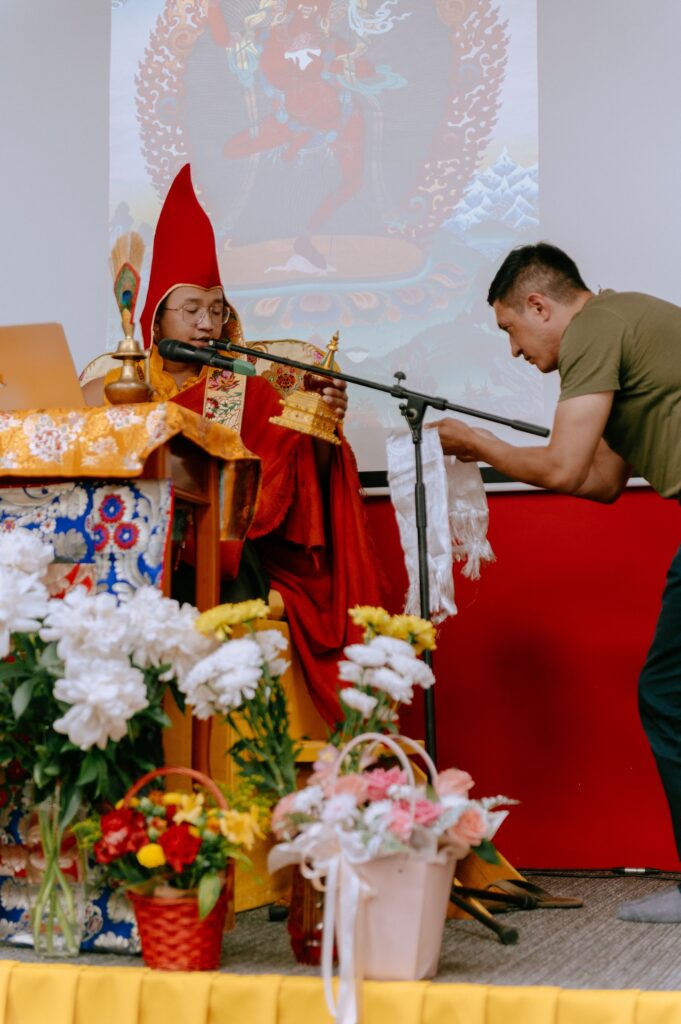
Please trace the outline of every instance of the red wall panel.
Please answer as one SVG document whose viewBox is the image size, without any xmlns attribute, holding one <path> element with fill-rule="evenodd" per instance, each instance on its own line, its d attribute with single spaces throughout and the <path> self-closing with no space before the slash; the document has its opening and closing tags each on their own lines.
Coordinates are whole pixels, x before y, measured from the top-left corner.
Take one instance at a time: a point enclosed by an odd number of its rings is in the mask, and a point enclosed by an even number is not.
<svg viewBox="0 0 681 1024">
<path fill-rule="evenodd" d="M 653 760 L 639 722 L 636 701 L 637 677 L 651 639 L 667 568 L 681 540 L 681 507 L 647 490 L 628 490 L 613 507 L 562 496 L 535 492 L 490 495 L 490 537 L 498 562 L 484 568 L 479 582 L 466 581 L 455 569 L 458 615 L 442 625 L 434 661 L 438 764 L 467 768 L 476 780 L 476 795 L 503 793 L 521 800 L 499 832 L 498 846 L 515 865 L 529 867 L 572 867 L 653 866 L 679 870 L 667 812 Z M 406 582 L 396 524 L 388 498 L 373 498 L 367 503 L 370 527 L 388 579 L 390 610 L 401 611 Z M 403 731 L 423 737 L 421 700 L 403 716 Z"/>
</svg>

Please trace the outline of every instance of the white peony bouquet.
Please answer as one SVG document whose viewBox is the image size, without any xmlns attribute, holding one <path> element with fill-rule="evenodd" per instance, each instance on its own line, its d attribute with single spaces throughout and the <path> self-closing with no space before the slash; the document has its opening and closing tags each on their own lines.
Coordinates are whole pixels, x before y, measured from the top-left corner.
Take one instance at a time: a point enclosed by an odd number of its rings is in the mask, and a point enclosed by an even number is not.
<svg viewBox="0 0 681 1024">
<path fill-rule="evenodd" d="M 162 763 L 161 729 L 170 723 L 162 707 L 168 687 L 181 699 L 178 688 L 194 664 L 217 645 L 194 629 L 197 609 L 166 598 L 154 587 L 141 587 L 127 602 L 119 603 L 111 593 L 92 593 L 78 586 L 61 598 L 50 597 L 48 573 L 54 550 L 35 531 L 17 528 L 0 536 L 0 766 L 15 778 L 17 764 L 34 785 L 36 801 L 52 795 L 58 784 L 64 817 L 72 817 L 82 803 L 116 802 L 139 776 Z"/>
</svg>

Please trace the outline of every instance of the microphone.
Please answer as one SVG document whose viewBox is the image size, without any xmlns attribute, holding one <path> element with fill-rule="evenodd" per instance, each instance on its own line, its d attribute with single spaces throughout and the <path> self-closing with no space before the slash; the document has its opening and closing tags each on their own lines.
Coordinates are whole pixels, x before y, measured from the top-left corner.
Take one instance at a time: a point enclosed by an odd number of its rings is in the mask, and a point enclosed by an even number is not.
<svg viewBox="0 0 681 1024">
<path fill-rule="evenodd" d="M 240 375 L 249 376 L 257 374 L 255 368 L 251 363 L 239 359 L 225 358 L 212 349 L 199 347 L 176 339 L 165 338 L 158 341 L 158 350 L 161 356 L 173 362 L 188 363 L 197 363 L 228 370 Z"/>
</svg>

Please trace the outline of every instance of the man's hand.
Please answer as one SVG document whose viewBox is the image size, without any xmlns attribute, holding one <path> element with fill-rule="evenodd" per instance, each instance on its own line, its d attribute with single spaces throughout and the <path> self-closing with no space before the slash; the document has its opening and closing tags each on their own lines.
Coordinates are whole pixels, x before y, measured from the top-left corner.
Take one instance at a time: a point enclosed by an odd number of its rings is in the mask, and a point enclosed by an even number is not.
<svg viewBox="0 0 681 1024">
<path fill-rule="evenodd" d="M 451 418 L 447 418 L 427 425 L 428 428 L 437 429 L 443 449 L 444 454 L 456 456 L 461 462 L 475 462 L 481 458 L 478 446 L 481 439 L 494 437 L 489 431 L 477 428 L 472 428 L 461 421 Z"/>
<path fill-rule="evenodd" d="M 469 427 L 460 421 L 446 419 L 433 424 L 438 430 L 444 452 L 455 455 L 463 461 L 483 461 L 511 478 L 533 485 L 602 502 L 613 502 L 625 486 L 630 470 L 626 463 L 607 446 L 602 436 L 612 407 L 613 392 L 602 392 L 567 399 L 558 403 L 550 441 L 546 446 L 516 446 L 503 441 L 487 431 Z"/>
</svg>

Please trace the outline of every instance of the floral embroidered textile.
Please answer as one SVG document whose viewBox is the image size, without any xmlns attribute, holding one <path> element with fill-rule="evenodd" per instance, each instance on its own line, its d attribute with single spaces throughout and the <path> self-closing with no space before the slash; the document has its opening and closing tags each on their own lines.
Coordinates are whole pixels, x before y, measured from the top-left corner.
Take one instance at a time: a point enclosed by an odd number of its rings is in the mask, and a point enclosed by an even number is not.
<svg viewBox="0 0 681 1024">
<path fill-rule="evenodd" d="M 121 595 L 144 584 L 161 585 L 164 554 L 169 535 L 172 506 L 172 489 L 169 481 L 144 480 L 106 483 L 83 481 L 28 487 L 0 487 L 0 536 L 12 532 L 18 527 L 39 530 L 43 540 L 51 542 L 61 563 L 87 565 L 93 589 Z"/>
</svg>

